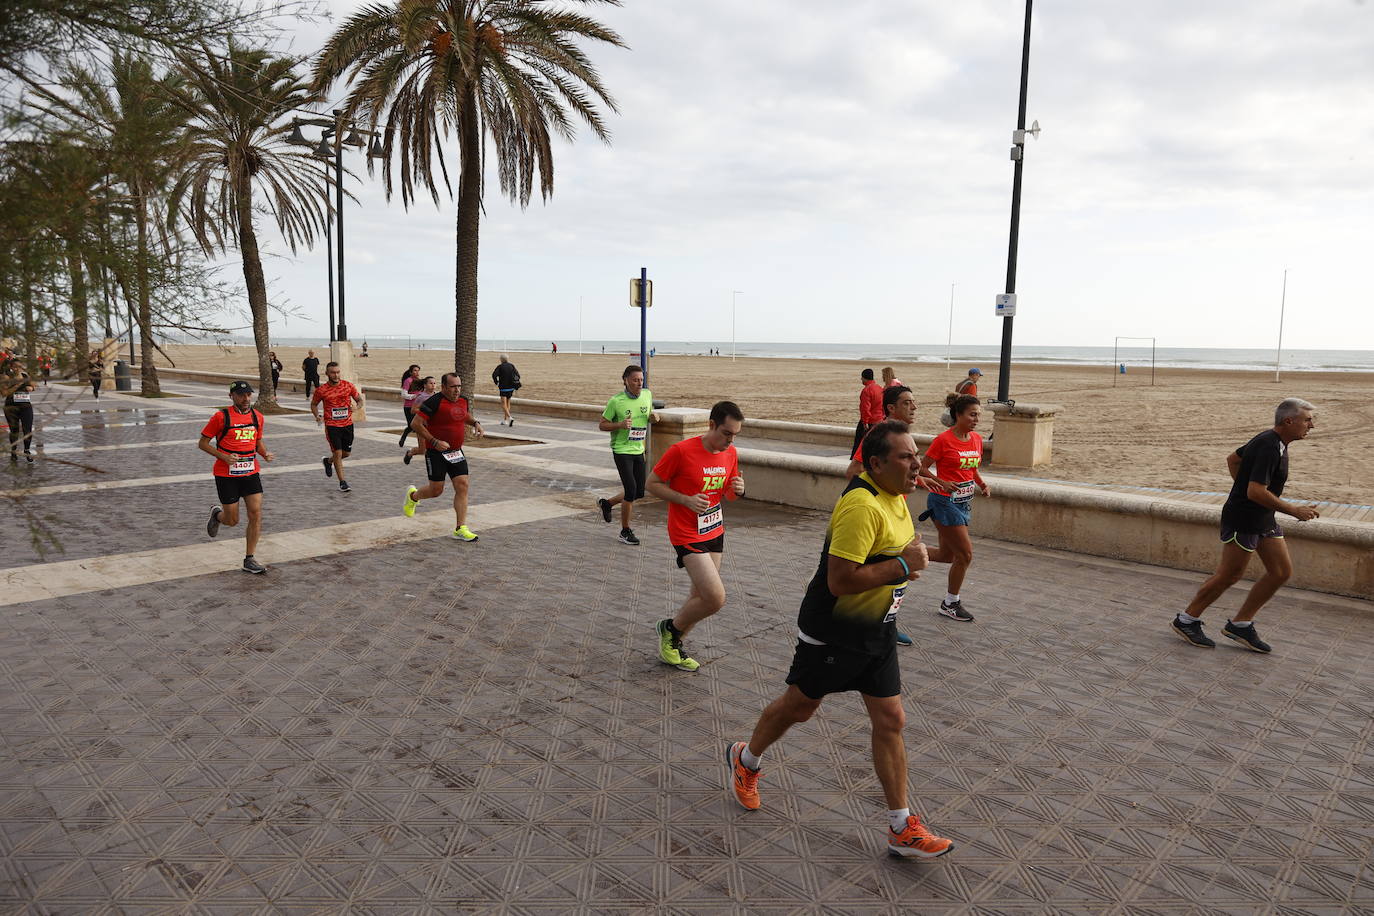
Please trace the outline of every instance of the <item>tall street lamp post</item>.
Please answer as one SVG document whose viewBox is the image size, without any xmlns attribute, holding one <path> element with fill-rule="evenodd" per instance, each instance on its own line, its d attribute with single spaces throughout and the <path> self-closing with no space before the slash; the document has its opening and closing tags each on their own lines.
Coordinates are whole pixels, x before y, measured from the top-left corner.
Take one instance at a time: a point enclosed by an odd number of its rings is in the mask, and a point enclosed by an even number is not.
<svg viewBox="0 0 1374 916">
<path fill-rule="evenodd" d="M 744 291 L 734 290 L 732 292 L 732 363 L 736 358 L 736 316 L 737 296 Z"/>
<path fill-rule="evenodd" d="M 1014 172 L 1010 226 L 1006 292 L 1010 305 L 1002 319 L 1004 323 L 1000 354 L 997 402 L 1008 402 L 1011 352 L 1015 306 L 1015 293 L 1024 146 L 1026 134 L 1037 138 L 1040 130 L 1037 120 L 1028 131 L 1025 126 L 1028 82 L 1028 68 L 1033 0 L 1026 0 L 1017 127 L 1013 134 L 1013 144 L 1010 155 L 1014 163 Z"/>
<path fill-rule="evenodd" d="M 384 153 L 375 133 L 351 126 L 341 110 L 334 110 L 335 120 L 317 119 L 294 119 L 293 130 L 288 142 L 307 147 L 314 145 L 300 132 L 301 125 L 323 127 L 321 139 L 315 150 L 315 157 L 327 163 L 332 157 L 334 166 L 335 220 L 330 261 L 337 257 L 337 324 L 334 324 L 334 285 L 332 276 L 330 284 L 330 338 L 331 359 L 340 364 L 340 369 L 345 378 L 352 378 L 352 347 L 347 334 L 345 299 L 345 281 L 343 186 L 343 172 L 342 157 L 344 145 L 361 148 L 367 145 L 366 137 L 371 137 L 372 143 L 367 155 L 371 158 L 382 158 Z M 347 136 L 341 136 L 346 125 L 350 128 Z M 329 228 L 326 224 L 326 235 L 329 242 Z M 331 146 L 330 138 L 336 139 Z"/>
</svg>

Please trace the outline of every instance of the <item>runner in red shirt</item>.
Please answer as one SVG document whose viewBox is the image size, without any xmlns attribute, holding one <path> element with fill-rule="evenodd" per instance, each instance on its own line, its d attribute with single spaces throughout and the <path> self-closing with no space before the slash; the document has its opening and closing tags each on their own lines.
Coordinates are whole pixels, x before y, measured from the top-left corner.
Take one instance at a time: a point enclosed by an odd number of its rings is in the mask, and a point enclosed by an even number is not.
<svg viewBox="0 0 1374 916">
<path fill-rule="evenodd" d="M 927 497 L 927 511 L 919 516 L 920 520 L 932 517 L 939 536 L 939 548 L 929 551 L 930 561 L 950 564 L 947 593 L 940 605 L 940 613 L 955 620 L 969 622 L 975 618 L 962 605 L 959 592 L 974 554 L 968 530 L 971 500 L 979 489 L 984 497 L 991 496 L 990 489 L 980 476 L 979 469 L 983 452 L 982 439 L 974 430 L 982 414 L 979 399 L 970 395 L 960 395 L 950 407 L 955 426 L 936 436 L 921 461 L 921 473 L 931 491 Z"/>
<path fill-rule="evenodd" d="M 262 413 L 249 407 L 254 390 L 246 381 L 238 380 L 229 385 L 232 406 L 216 411 L 202 430 L 198 448 L 216 459 L 213 471 L 220 502 L 212 507 L 206 529 L 210 537 L 216 536 L 221 525 L 236 526 L 239 520 L 239 500 L 247 506 L 246 553 L 242 567 L 245 572 L 261 574 L 267 569 L 256 561 L 254 554 L 260 534 L 262 494 L 258 457 L 270 462 L 275 456 L 265 449 L 263 432 L 264 422 Z"/>
<path fill-rule="evenodd" d="M 468 400 L 461 396 L 462 383 L 457 373 L 446 373 L 442 376 L 440 392 L 423 402 L 414 413 L 411 426 L 421 444 L 426 445 L 426 467 L 429 483 L 423 488 L 409 487 L 403 505 L 403 514 L 413 518 L 417 502 L 443 494 L 445 478 L 451 479 L 454 487 L 453 505 L 456 517 L 456 527 L 452 536 L 463 541 L 475 541 L 479 538 L 466 525 L 469 473 L 468 462 L 462 449 L 466 426 L 472 426 L 479 438 L 483 435 L 483 427 L 471 413 Z"/>
<path fill-rule="evenodd" d="M 344 477 L 343 461 L 350 455 L 354 439 L 353 403 L 361 410 L 364 404 L 362 392 L 350 382 L 341 379 L 341 371 L 337 362 L 330 361 L 326 366 L 327 382 L 315 388 L 311 401 L 311 410 L 318 424 L 323 420 L 331 455 L 321 459 L 326 477 L 337 474 L 339 490 L 350 493 L 351 488 Z M 323 419 L 319 408 L 322 403 L 324 407 Z"/>
<path fill-rule="evenodd" d="M 668 535 L 677 555 L 677 565 L 686 569 L 692 583 L 689 595 L 674 618 L 658 622 L 659 659 L 686 671 L 696 671 L 700 664 L 682 651 L 682 640 L 696 624 L 717 612 L 725 604 L 725 592 L 719 573 L 723 552 L 724 534 L 722 497 L 736 499 L 743 495 L 746 486 L 739 472 L 736 452 L 732 443 L 742 427 L 743 415 L 737 404 L 723 400 L 712 406 L 707 434 L 676 443 L 668 449 L 652 470 L 645 490 L 668 503 Z"/>
</svg>

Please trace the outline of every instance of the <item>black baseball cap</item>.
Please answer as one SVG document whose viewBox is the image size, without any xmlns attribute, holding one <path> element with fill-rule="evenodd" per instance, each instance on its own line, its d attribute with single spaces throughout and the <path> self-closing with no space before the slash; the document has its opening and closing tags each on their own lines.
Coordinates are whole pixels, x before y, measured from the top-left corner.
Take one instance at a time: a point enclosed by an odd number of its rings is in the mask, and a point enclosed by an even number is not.
<svg viewBox="0 0 1374 916">
<path fill-rule="evenodd" d="M 236 393 L 245 392 L 250 394 L 253 393 L 253 389 L 249 383 L 243 380 L 235 380 L 229 387 L 229 392 L 231 395 Z"/>
</svg>

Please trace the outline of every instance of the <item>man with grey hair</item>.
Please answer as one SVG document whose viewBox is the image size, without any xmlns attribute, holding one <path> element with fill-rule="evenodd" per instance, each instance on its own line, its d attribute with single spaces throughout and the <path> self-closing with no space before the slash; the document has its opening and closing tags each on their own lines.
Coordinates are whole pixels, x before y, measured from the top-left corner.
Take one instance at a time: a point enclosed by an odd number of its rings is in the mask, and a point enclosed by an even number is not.
<svg viewBox="0 0 1374 916">
<path fill-rule="evenodd" d="M 1259 434 L 1226 458 L 1234 483 L 1221 514 L 1222 555 L 1215 572 L 1204 582 L 1187 608 L 1173 619 L 1172 628 L 1187 642 L 1199 648 L 1215 648 L 1215 642 L 1204 634 L 1200 618 L 1204 611 L 1230 587 L 1240 580 L 1253 554 L 1258 554 L 1266 572 L 1252 586 L 1235 617 L 1224 626 L 1222 634 L 1251 650 L 1267 654 L 1272 648 L 1259 637 L 1252 621 L 1259 610 L 1292 575 L 1292 563 L 1275 512 L 1282 512 L 1304 522 L 1320 515 L 1313 507 L 1296 505 L 1281 498 L 1288 475 L 1288 447 L 1292 442 L 1305 438 L 1315 425 L 1314 406 L 1303 399 L 1287 398 L 1276 407 L 1274 427 Z"/>
</svg>

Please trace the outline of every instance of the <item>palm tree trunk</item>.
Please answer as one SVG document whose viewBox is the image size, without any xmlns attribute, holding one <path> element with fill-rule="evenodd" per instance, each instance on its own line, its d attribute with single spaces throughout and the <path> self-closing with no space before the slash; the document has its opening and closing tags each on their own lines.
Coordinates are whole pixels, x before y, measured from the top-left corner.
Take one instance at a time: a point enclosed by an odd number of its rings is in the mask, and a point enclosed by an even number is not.
<svg viewBox="0 0 1374 916">
<path fill-rule="evenodd" d="M 245 283 L 247 289 L 258 361 L 259 379 L 257 402 L 259 409 L 273 409 L 278 406 L 272 386 L 271 363 L 268 355 L 271 347 L 265 277 L 261 263 L 259 248 L 252 220 L 252 199 L 250 178 L 245 174 L 240 176 L 235 190 L 239 229 L 239 246 Z"/>
<path fill-rule="evenodd" d="M 474 86 L 464 89 L 459 137 L 460 155 L 460 182 L 457 210 L 457 236 L 455 306 L 455 370 L 463 381 L 466 391 L 476 392 L 475 366 L 478 300 L 479 229 L 481 205 L 481 140 Z"/>
<path fill-rule="evenodd" d="M 143 396 L 161 396 L 160 385 L 153 361 L 154 351 L 152 340 L 152 331 L 148 241 L 147 225 L 148 219 L 146 198 L 142 192 L 135 192 L 137 233 L 138 313 L 137 317 L 140 333 L 141 392 Z"/>
<path fill-rule="evenodd" d="M 72 319 L 74 328 L 74 342 L 77 360 L 77 379 L 85 379 L 88 375 L 88 365 L 89 343 L 87 287 L 81 259 L 74 240 L 68 239 L 66 245 L 66 260 L 70 281 Z"/>
</svg>

